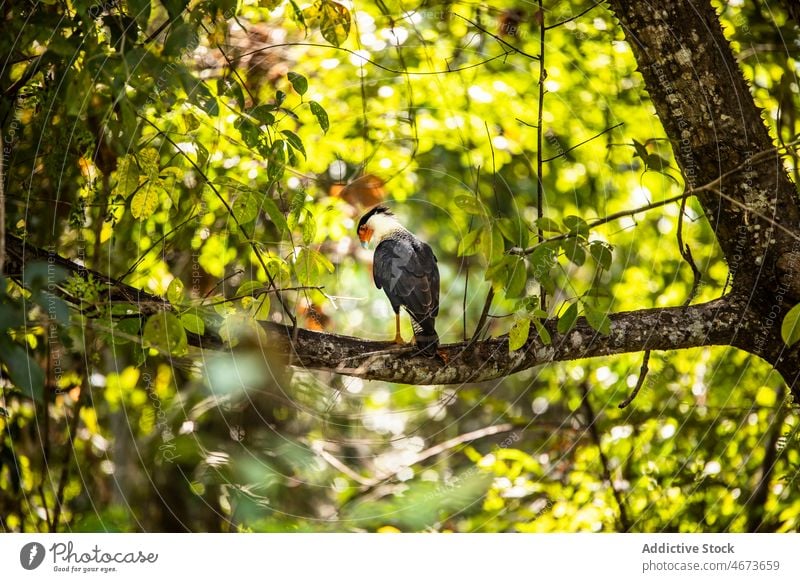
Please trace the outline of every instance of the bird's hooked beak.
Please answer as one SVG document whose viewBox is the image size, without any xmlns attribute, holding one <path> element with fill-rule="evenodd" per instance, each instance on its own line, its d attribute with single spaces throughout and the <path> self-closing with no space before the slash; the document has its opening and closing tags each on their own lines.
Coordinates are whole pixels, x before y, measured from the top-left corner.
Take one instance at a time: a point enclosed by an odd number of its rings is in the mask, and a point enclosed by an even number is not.
<svg viewBox="0 0 800 582">
<path fill-rule="evenodd" d="M 363 225 L 358 229 L 358 234 L 361 245 L 363 249 L 368 249 L 369 243 L 371 239 L 374 231 L 365 225 Z"/>
</svg>

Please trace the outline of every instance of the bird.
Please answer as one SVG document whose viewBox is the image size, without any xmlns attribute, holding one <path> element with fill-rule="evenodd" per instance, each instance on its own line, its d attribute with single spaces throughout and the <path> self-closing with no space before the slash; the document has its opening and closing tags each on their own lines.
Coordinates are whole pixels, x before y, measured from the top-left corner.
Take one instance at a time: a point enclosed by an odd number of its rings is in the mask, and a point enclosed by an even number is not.
<svg viewBox="0 0 800 582">
<path fill-rule="evenodd" d="M 358 224 L 358 235 L 363 248 L 368 248 L 370 242 L 374 240 L 376 245 L 373 260 L 373 276 L 376 287 L 384 290 L 395 313 L 396 331 L 394 343 L 404 344 L 400 330 L 400 307 L 404 308 L 411 317 L 416 345 L 422 355 L 436 358 L 439 339 L 435 329 L 435 321 L 439 311 L 440 277 L 436 257 L 428 244 L 418 238 L 402 225 L 391 210 L 383 205 L 378 205 L 364 214 Z"/>
</svg>

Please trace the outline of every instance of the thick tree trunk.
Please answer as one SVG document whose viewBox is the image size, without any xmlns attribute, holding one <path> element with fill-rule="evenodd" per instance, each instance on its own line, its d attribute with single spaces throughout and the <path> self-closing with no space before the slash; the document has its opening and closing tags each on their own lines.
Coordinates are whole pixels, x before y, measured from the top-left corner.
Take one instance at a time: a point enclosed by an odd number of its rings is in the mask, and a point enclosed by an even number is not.
<svg viewBox="0 0 800 582">
<path fill-rule="evenodd" d="M 622 26 L 659 117 L 673 145 L 674 153 L 689 186 L 699 186 L 719 180 L 716 190 L 706 190 L 697 195 L 729 265 L 733 281 L 732 294 L 743 309 L 732 344 L 771 362 L 797 394 L 800 357 L 798 346 L 788 350 L 780 338 L 780 325 L 787 311 L 800 301 L 800 213 L 796 188 L 789 179 L 779 155 L 764 155 L 756 162 L 747 162 L 755 155 L 775 148 L 759 109 L 755 104 L 721 27 L 718 16 L 708 0 L 677 0 L 635 3 L 611 0 L 610 4 Z"/>
</svg>

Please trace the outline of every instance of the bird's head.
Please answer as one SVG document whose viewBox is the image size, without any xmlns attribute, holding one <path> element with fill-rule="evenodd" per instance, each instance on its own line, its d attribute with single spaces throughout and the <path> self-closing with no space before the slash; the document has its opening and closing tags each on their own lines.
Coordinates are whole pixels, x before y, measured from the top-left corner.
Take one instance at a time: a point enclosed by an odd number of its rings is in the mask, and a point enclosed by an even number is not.
<svg viewBox="0 0 800 582">
<path fill-rule="evenodd" d="M 387 234 L 393 230 L 403 228 L 391 212 L 386 206 L 380 205 L 373 208 L 361 217 L 358 226 L 358 233 L 359 239 L 363 248 L 367 248 L 370 241 L 374 238 L 379 241 Z"/>
</svg>

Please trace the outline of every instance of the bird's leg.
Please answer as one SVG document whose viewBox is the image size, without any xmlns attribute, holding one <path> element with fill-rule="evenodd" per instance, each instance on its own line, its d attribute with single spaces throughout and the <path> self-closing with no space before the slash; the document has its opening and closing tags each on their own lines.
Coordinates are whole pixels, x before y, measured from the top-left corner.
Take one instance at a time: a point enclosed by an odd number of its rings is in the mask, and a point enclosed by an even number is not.
<svg viewBox="0 0 800 582">
<path fill-rule="evenodd" d="M 403 341 L 400 330 L 400 315 L 398 311 L 396 314 L 396 333 L 394 343 L 401 345 L 404 345 L 405 342 Z"/>
</svg>

